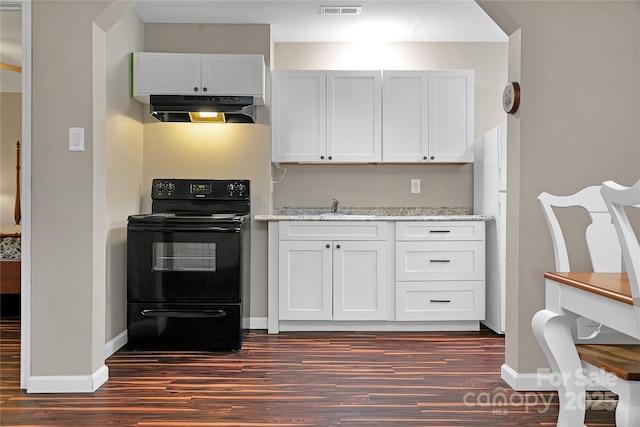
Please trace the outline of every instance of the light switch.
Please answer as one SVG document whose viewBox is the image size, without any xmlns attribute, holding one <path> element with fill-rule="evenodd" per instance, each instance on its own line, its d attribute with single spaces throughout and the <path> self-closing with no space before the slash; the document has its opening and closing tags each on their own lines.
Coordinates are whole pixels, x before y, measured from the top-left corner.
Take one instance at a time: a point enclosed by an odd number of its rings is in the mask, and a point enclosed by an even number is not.
<svg viewBox="0 0 640 427">
<path fill-rule="evenodd" d="M 411 193 L 420 193 L 421 191 L 421 183 L 420 179 L 411 179 Z"/>
<path fill-rule="evenodd" d="M 84 151 L 84 128 L 69 127 L 69 151 Z"/>
</svg>

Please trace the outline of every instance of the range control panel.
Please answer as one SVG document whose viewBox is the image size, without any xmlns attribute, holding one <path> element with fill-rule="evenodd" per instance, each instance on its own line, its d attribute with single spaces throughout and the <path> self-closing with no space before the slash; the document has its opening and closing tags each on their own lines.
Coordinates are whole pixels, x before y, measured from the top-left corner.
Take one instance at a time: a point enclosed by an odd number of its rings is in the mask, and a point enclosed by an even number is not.
<svg viewBox="0 0 640 427">
<path fill-rule="evenodd" d="M 248 200 L 250 195 L 250 180 L 201 180 L 179 179 L 154 179 L 152 185 L 152 200 L 187 200 L 204 199 L 227 200 Z"/>
</svg>

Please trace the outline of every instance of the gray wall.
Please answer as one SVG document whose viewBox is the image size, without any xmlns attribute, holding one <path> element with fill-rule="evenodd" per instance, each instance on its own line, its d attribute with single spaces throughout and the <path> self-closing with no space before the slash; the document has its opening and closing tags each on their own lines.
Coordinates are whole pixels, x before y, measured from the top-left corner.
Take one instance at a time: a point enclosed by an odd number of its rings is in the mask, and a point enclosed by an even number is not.
<svg viewBox="0 0 640 427">
<path fill-rule="evenodd" d="M 126 213 L 139 209 L 142 171 L 142 140 L 141 107 L 129 99 L 128 70 L 128 53 L 142 44 L 142 24 L 136 16 L 127 12 L 132 2 L 51 2 L 33 2 L 33 47 L 32 166 L 31 353 L 31 375 L 49 377 L 57 375 L 82 376 L 93 374 L 104 365 L 105 342 L 126 329 L 123 301 L 125 285 L 124 228 Z M 68 127 L 85 128 L 85 152 L 69 152 L 68 146 Z"/>
<path fill-rule="evenodd" d="M 570 194 L 586 186 L 599 184 L 611 178 L 627 186 L 635 183 L 640 177 L 640 2 L 612 1 L 579 2 L 513 1 L 478 1 L 481 6 L 510 35 L 509 80 L 519 80 L 522 88 L 522 101 L 518 113 L 508 119 L 509 144 L 508 171 L 509 191 L 508 195 L 507 300 L 506 364 L 518 373 L 534 373 L 548 365 L 532 334 L 530 324 L 533 314 L 544 306 L 543 272 L 555 269 L 550 235 L 535 197 L 543 191 L 559 194 Z"/>
<path fill-rule="evenodd" d="M 143 50 L 144 25 L 134 12 L 130 11 L 107 33 L 106 78 L 107 91 L 106 140 L 105 154 L 106 166 L 106 224 L 107 230 L 106 243 L 107 247 L 106 260 L 106 341 L 111 340 L 126 330 L 126 229 L 128 215 L 138 212 L 140 205 L 140 199 L 144 190 L 142 174 L 143 166 L 143 144 L 142 105 L 130 97 L 129 63 L 130 53 Z"/>
<path fill-rule="evenodd" d="M 33 80 L 32 89 L 32 208 L 31 373 L 37 376 L 93 374 L 104 364 L 104 286 L 94 283 L 94 221 L 93 196 L 94 174 L 93 65 L 92 24 L 109 2 L 68 2 L 46 1 L 32 3 Z M 68 152 L 68 127 L 83 127 L 85 131 L 85 152 Z M 94 345 L 96 339 L 103 341 L 102 350 Z"/>
</svg>

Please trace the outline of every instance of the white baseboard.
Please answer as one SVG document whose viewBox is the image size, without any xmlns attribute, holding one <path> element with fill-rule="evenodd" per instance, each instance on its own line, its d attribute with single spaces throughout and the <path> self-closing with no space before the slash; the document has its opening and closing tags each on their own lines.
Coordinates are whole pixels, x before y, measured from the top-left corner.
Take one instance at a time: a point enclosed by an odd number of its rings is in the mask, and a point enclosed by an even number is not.
<svg viewBox="0 0 640 427">
<path fill-rule="evenodd" d="M 266 317 L 250 317 L 249 322 L 249 329 L 268 329 L 268 318 Z"/>
<path fill-rule="evenodd" d="M 126 328 L 125 330 L 109 341 L 105 345 L 105 350 L 104 355 L 105 359 L 107 359 L 125 345 L 128 341 L 128 336 Z"/>
<path fill-rule="evenodd" d="M 91 375 L 73 376 L 32 376 L 27 379 L 27 385 L 26 389 L 27 393 L 64 393 L 85 392 L 90 393 L 96 390 L 108 380 L 108 367 L 104 365 Z M 104 353 L 105 360 L 112 355 L 127 343 L 127 330 L 125 330 L 105 344 Z"/>
<path fill-rule="evenodd" d="M 32 376 L 27 379 L 27 393 L 90 393 L 96 390 L 108 380 L 108 367 L 104 365 L 90 375 L 74 375 L 52 376 Z"/>
<path fill-rule="evenodd" d="M 558 387 L 559 375 L 553 373 L 548 369 L 541 369 L 536 373 L 518 373 L 507 365 L 503 364 L 501 368 L 501 378 L 513 389 L 517 391 L 557 391 Z M 606 378 L 601 376 L 608 374 L 594 367 L 587 368 L 583 365 L 588 380 L 587 389 L 590 391 L 600 391 L 609 389 L 601 385 Z M 611 383 L 611 378 L 606 382 Z"/>
<path fill-rule="evenodd" d="M 536 373 L 518 373 L 506 364 L 503 364 L 501 368 L 501 378 L 513 389 L 517 391 L 557 391 L 557 387 L 552 386 L 552 373 L 548 370 L 543 371 Z"/>
</svg>

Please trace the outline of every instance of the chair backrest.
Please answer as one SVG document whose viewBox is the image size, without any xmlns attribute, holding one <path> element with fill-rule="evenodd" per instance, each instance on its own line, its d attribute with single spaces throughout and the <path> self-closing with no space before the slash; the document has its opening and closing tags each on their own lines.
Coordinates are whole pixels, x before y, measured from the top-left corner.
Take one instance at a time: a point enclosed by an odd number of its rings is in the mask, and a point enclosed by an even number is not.
<svg viewBox="0 0 640 427">
<path fill-rule="evenodd" d="M 554 195 L 544 192 L 539 195 L 537 199 L 541 206 L 551 233 L 554 249 L 556 272 L 567 272 L 571 271 L 566 241 L 561 227 L 553 208 L 580 207 L 587 211 L 591 218 L 591 222 L 586 229 L 585 236 L 592 265 L 594 272 L 620 272 L 622 267 L 622 260 L 620 244 L 608 210 L 600 192 L 601 186 L 589 186 L 571 195 L 563 196 Z"/>
<path fill-rule="evenodd" d="M 608 181 L 602 184 L 601 194 L 608 208 L 621 245 L 623 258 L 625 267 L 628 274 L 634 305 L 637 310 L 640 305 L 640 243 L 633 229 L 624 207 L 631 207 L 640 209 L 640 181 L 630 187 L 624 187 L 612 181 Z"/>
</svg>

